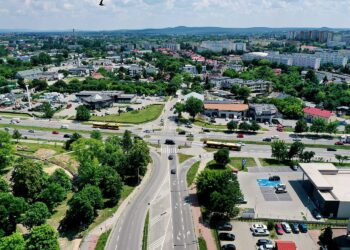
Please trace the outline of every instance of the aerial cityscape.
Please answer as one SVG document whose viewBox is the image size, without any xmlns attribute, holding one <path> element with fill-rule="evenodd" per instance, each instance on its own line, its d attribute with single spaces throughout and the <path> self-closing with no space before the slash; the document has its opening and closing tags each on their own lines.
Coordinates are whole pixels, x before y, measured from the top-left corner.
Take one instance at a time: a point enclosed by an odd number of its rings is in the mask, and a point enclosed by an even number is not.
<svg viewBox="0 0 350 250">
<path fill-rule="evenodd" d="M 323 0 L 186 0 L 86 0 L 82 1 L 54 0 L 13 0 L 0 5 L 0 250 L 310 250 L 350 250 L 350 0 L 329 1 Z"/>
</svg>

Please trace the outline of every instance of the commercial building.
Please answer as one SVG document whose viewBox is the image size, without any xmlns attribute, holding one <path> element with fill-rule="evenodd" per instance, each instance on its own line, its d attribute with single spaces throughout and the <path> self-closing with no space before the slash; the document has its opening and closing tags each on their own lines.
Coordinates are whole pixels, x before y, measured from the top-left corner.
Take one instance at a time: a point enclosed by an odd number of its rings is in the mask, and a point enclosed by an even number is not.
<svg viewBox="0 0 350 250">
<path fill-rule="evenodd" d="M 338 169 L 331 163 L 298 163 L 303 173 L 303 186 L 315 204 L 319 209 L 323 216 L 339 218 L 350 218 L 350 194 L 349 190 L 350 176 L 350 169 Z"/>
<path fill-rule="evenodd" d="M 19 71 L 16 73 L 16 77 L 17 79 L 22 78 L 26 80 L 30 80 L 39 79 L 39 76 L 44 72 L 40 69 L 31 69 L 29 70 Z"/>
<path fill-rule="evenodd" d="M 193 97 L 202 101 L 204 101 L 204 95 L 196 93 L 197 92 L 192 92 L 184 96 L 183 100 L 186 101 L 190 98 Z"/>
<path fill-rule="evenodd" d="M 208 102 L 208 101 L 204 103 L 204 114 L 207 116 L 211 117 L 230 118 L 230 119 L 237 118 L 239 119 L 246 116 L 246 114 L 249 108 L 247 104 L 234 103 L 230 102 L 220 101 L 215 102 L 217 101 Z"/>
<path fill-rule="evenodd" d="M 136 99 L 136 95 L 132 94 L 126 94 L 122 91 L 81 91 L 75 95 L 79 101 L 80 101 L 88 105 L 93 109 L 94 109 L 98 106 L 99 107 L 108 107 L 112 105 L 110 104 L 117 103 L 131 103 Z"/>
<path fill-rule="evenodd" d="M 255 121 L 262 122 L 267 122 L 272 123 L 272 119 L 275 118 L 278 112 L 277 108 L 272 104 L 249 104 L 249 114 Z"/>
<path fill-rule="evenodd" d="M 303 109 L 304 115 L 307 121 L 311 122 L 316 119 L 323 119 L 327 121 L 328 122 L 335 120 L 335 114 L 331 111 L 317 108 L 313 107 L 306 107 Z"/>
<path fill-rule="evenodd" d="M 110 96 L 102 94 L 95 94 L 90 96 L 84 97 L 82 97 L 81 100 L 83 104 L 89 106 L 90 109 L 98 109 L 112 107 L 113 105 L 113 98 Z"/>
</svg>

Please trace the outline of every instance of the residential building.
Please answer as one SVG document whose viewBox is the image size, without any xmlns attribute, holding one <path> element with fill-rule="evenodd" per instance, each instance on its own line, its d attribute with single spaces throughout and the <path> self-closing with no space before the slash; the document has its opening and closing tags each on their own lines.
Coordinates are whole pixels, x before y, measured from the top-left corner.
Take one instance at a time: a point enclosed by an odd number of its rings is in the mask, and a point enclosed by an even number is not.
<svg viewBox="0 0 350 250">
<path fill-rule="evenodd" d="M 0 94 L 0 105 L 6 106 L 10 106 L 15 104 L 16 102 L 16 97 L 15 95 L 11 93 L 6 93 L 8 94 Z"/>
<path fill-rule="evenodd" d="M 272 119 L 275 118 L 278 112 L 277 108 L 272 104 L 249 104 L 249 116 L 251 116 L 255 121 L 262 122 L 267 122 L 272 123 Z"/>
<path fill-rule="evenodd" d="M 51 103 L 60 103 L 64 102 L 64 97 L 61 93 L 55 92 L 51 92 L 47 93 L 44 93 L 43 98 L 45 100 Z"/>
<path fill-rule="evenodd" d="M 131 77 L 135 77 L 137 75 L 141 75 L 142 73 L 143 68 L 140 65 L 136 64 L 131 64 L 128 69 L 129 73 Z"/>
<path fill-rule="evenodd" d="M 40 69 L 31 69 L 29 70 L 19 71 L 16 73 L 16 77 L 17 79 L 22 78 L 26 80 L 30 80 L 39 79 L 39 76 L 44 72 Z"/>
<path fill-rule="evenodd" d="M 204 103 L 204 114 L 207 116 L 211 117 L 230 118 L 230 119 L 237 118 L 239 119 L 246 116 L 247 110 L 248 112 L 249 106 L 246 104 L 235 103 L 231 102 L 219 101 L 208 102 L 208 101 Z"/>
<path fill-rule="evenodd" d="M 184 96 L 183 100 L 186 101 L 190 98 L 193 97 L 202 101 L 204 101 L 204 95 L 194 92 L 192 92 Z"/>
<path fill-rule="evenodd" d="M 188 73 L 193 74 L 191 75 L 197 74 L 197 70 L 195 66 L 191 65 L 186 65 L 183 67 L 183 71 Z"/>
<path fill-rule="evenodd" d="M 75 68 L 72 68 L 68 70 L 69 74 L 73 75 L 74 76 L 79 76 L 81 77 L 89 75 L 90 71 L 90 68 L 84 67 L 79 67 Z"/>
<path fill-rule="evenodd" d="M 180 44 L 178 43 L 166 43 L 164 46 L 164 48 L 171 49 L 169 50 L 175 51 L 179 51 L 180 49 Z"/>
<path fill-rule="evenodd" d="M 316 119 L 323 119 L 327 121 L 328 122 L 334 121 L 336 117 L 335 118 L 335 114 L 331 111 L 317 108 L 311 107 L 306 107 L 303 109 L 304 115 L 307 121 L 311 122 Z"/>
<path fill-rule="evenodd" d="M 216 41 L 203 41 L 200 46 L 200 50 L 210 50 L 216 52 L 220 52 L 224 49 L 228 51 L 246 51 L 246 43 L 238 42 L 236 43 L 230 40 L 220 40 Z"/>
<path fill-rule="evenodd" d="M 244 80 L 239 78 L 219 77 L 215 77 L 210 79 L 211 83 L 215 85 L 217 88 L 226 89 L 230 89 L 234 85 L 239 85 L 240 87 L 245 86 L 249 87 L 253 93 L 262 93 L 269 92 L 271 91 L 272 83 L 268 81 L 257 79 L 259 80 Z"/>
<path fill-rule="evenodd" d="M 331 163 L 298 163 L 303 173 L 303 186 L 323 216 L 327 217 L 342 218 L 350 218 L 350 194 L 348 185 L 350 181 L 350 169 L 340 169 L 336 167 Z"/>
<path fill-rule="evenodd" d="M 335 66 L 342 66 L 342 67 L 346 66 L 347 62 L 348 62 L 348 58 L 345 56 L 336 52 L 317 52 L 316 51 L 315 56 L 321 58 L 321 63 L 322 65 L 327 64 L 332 64 Z"/>
</svg>

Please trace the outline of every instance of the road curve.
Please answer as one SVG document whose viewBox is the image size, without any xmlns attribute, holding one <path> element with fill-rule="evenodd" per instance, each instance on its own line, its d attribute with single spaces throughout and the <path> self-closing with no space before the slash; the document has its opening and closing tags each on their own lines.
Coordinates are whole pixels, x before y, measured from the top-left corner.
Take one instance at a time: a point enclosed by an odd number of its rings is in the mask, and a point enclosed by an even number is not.
<svg viewBox="0 0 350 250">
<path fill-rule="evenodd" d="M 138 194 L 132 199 L 120 217 L 117 223 L 112 230 L 105 248 L 107 250 L 127 250 L 125 249 L 136 250 L 141 249 L 143 233 L 143 228 L 146 215 L 148 208 L 148 204 L 153 198 L 166 175 L 167 168 L 163 167 L 162 166 L 159 155 L 151 150 L 151 155 L 153 162 L 153 169 L 149 178 Z"/>
</svg>

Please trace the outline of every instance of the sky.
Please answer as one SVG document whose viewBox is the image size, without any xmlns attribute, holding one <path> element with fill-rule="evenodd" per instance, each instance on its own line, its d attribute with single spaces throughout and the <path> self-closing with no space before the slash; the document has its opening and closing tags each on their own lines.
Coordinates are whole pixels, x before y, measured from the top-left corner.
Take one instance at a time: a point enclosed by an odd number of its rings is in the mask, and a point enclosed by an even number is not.
<svg viewBox="0 0 350 250">
<path fill-rule="evenodd" d="M 104 0 L 106 6 L 102 7 L 98 6 L 99 0 L 0 0 L 0 29 L 60 30 L 65 30 L 74 28 L 78 30 L 107 30 L 130 29 L 157 28 L 181 26 L 198 27 L 206 26 L 227 27 L 319 27 L 350 28 L 350 0 Z"/>
</svg>

